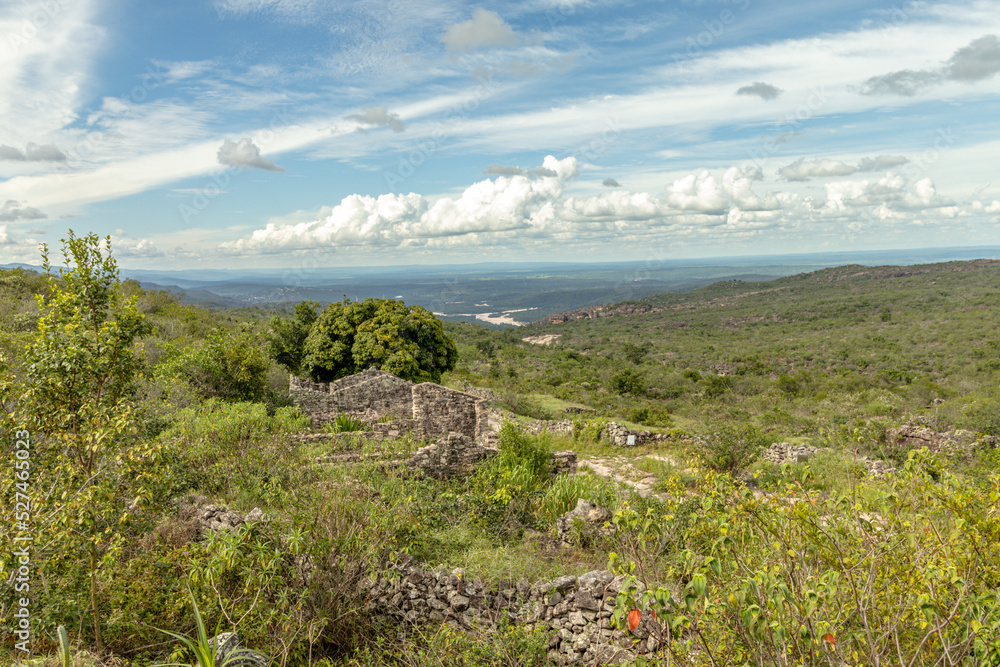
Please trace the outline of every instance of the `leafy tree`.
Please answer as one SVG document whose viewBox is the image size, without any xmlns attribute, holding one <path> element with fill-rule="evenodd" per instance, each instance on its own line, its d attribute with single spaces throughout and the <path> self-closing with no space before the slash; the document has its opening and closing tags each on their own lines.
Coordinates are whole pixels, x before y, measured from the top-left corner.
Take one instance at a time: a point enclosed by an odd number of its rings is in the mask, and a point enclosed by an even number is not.
<svg viewBox="0 0 1000 667">
<path fill-rule="evenodd" d="M 95 233 L 78 239 L 71 230 L 62 250 L 67 265 L 74 267 L 53 275 L 47 248 L 43 243 L 42 254 L 48 290 L 37 297 L 40 314 L 36 335 L 26 351 L 26 369 L 23 379 L 6 374 L 1 384 L 5 403 L 14 407 L 11 421 L 32 434 L 32 506 L 36 508 L 36 543 L 47 544 L 34 562 L 41 572 L 90 591 L 59 591 L 61 598 L 52 608 L 64 607 L 79 598 L 89 599 L 96 648 L 102 649 L 98 571 L 121 547 L 129 510 L 151 496 L 151 481 L 143 472 L 157 452 L 151 447 L 137 445 L 133 438 L 133 401 L 143 361 L 134 349 L 137 340 L 150 332 L 133 298 L 125 297 L 119 285 L 117 265 L 111 255 L 109 238 L 102 241 Z M 12 497 L 15 484 L 5 477 L 3 493 Z"/>
<path fill-rule="evenodd" d="M 317 381 L 331 381 L 372 367 L 381 369 L 412 381 L 440 381 L 443 372 L 453 369 L 458 357 L 456 347 L 444 331 L 442 322 L 421 306 L 408 307 L 401 301 L 389 299 L 367 299 L 362 302 L 352 302 L 345 298 L 342 302 L 332 304 L 318 316 L 306 339 L 301 370 Z"/>
<path fill-rule="evenodd" d="M 304 346 L 310 330 L 317 317 L 318 304 L 310 300 L 297 304 L 294 309 L 294 314 L 292 318 L 275 317 L 270 321 L 271 332 L 268 338 L 268 345 L 271 356 L 280 364 L 294 374 L 300 374 L 304 353 Z"/>
</svg>

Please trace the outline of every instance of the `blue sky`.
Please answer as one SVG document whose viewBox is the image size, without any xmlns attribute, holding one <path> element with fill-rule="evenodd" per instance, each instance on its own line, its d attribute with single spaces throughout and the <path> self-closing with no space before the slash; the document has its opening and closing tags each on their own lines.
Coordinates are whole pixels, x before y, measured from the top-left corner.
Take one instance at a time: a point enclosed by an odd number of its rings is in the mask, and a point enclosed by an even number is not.
<svg viewBox="0 0 1000 667">
<path fill-rule="evenodd" d="M 645 260 L 707 256 L 1000 244 L 1000 2 L 865 2 L 534 0 L 471 3 L 459 0 L 186 0 L 136 3 L 101 0 L 0 0 L 0 262 L 39 262 L 38 243 L 56 245 L 67 229 L 110 235 L 120 265 L 134 268 L 348 266 L 516 261 Z"/>
</svg>

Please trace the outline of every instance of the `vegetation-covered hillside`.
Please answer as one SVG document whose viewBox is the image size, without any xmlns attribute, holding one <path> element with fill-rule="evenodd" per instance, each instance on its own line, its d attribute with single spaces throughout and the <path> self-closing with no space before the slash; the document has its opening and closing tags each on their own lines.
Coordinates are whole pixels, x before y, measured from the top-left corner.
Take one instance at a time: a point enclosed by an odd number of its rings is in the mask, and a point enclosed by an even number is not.
<svg viewBox="0 0 1000 667">
<path fill-rule="evenodd" d="M 455 618 L 402 620 L 377 607 L 375 593 L 401 558 L 507 590 L 538 580 L 610 569 L 621 585 L 600 609 L 636 665 L 1000 665 L 1000 459 L 990 437 L 1000 435 L 998 263 L 982 261 L 910 267 L 843 267 L 753 284 L 732 282 L 554 317 L 552 322 L 499 331 L 463 323 L 443 327 L 459 352 L 457 365 L 442 377 L 452 387 L 490 391 L 507 422 L 498 433 L 499 453 L 470 475 L 444 480 L 421 478 L 393 464 L 425 444 L 406 437 L 382 442 L 364 440 L 364 423 L 346 414 L 326 428 L 338 438 L 310 437 L 309 419 L 289 400 L 281 337 L 301 345 L 306 337 L 293 317 L 272 323 L 273 310 L 210 311 L 117 279 L 113 260 L 92 236 L 68 244 L 70 272 L 61 278 L 17 270 L 0 273 L 0 400 L 4 402 L 0 576 L 0 660 L 40 665 L 137 666 L 197 660 L 176 635 L 198 637 L 198 608 L 209 631 L 231 631 L 275 665 L 309 667 L 547 665 L 566 661 L 552 635 L 581 626 L 478 626 Z M 886 438 L 886 430 L 909 420 L 938 432 L 966 429 L 969 446 L 951 453 L 919 451 Z M 556 522 L 582 498 L 607 508 L 612 519 L 594 534 L 575 528 L 557 538 Z M 608 442 L 603 426 L 610 420 L 666 434 L 627 451 Z M 824 448 L 807 461 L 773 465 L 760 459 L 764 447 L 781 440 Z M 578 474 L 555 476 L 549 466 L 551 452 L 568 448 L 581 457 Z M 895 472 L 875 475 L 860 457 L 883 459 Z M 557 436 L 537 419 L 573 419 Z M 21 608 L 30 609 L 30 643 L 19 634 Z M 8 545 L 30 543 L 28 566 Z"/>
</svg>

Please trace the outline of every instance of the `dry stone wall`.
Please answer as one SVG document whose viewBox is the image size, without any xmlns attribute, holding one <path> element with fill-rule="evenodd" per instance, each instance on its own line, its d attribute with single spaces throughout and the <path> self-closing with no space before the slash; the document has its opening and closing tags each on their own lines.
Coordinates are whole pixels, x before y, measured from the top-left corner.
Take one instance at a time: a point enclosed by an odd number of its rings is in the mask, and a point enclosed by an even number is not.
<svg viewBox="0 0 1000 667">
<path fill-rule="evenodd" d="M 430 570 L 412 561 L 404 561 L 390 566 L 393 575 L 372 582 L 367 613 L 386 616 L 407 627 L 446 622 L 463 629 L 479 628 L 489 630 L 504 622 L 521 623 L 548 636 L 548 657 L 558 665 L 595 665 L 616 664 L 634 659 L 637 655 L 655 650 L 658 646 L 647 620 L 631 633 L 611 627 L 611 621 L 616 597 L 623 585 L 623 579 L 607 571 L 590 572 L 579 577 L 565 576 L 531 585 L 524 580 L 491 586 L 468 576 L 464 570 Z"/>
</svg>

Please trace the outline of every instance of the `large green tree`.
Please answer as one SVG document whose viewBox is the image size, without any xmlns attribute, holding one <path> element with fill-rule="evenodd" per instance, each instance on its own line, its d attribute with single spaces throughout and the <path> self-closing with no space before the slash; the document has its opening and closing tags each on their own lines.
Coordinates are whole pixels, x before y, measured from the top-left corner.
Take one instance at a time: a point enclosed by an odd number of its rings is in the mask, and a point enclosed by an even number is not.
<svg viewBox="0 0 1000 667">
<path fill-rule="evenodd" d="M 304 344 L 301 371 L 318 381 L 330 381 L 374 367 L 415 382 L 429 381 L 440 382 L 443 372 L 453 369 L 457 358 L 456 346 L 445 333 L 441 321 L 421 306 L 408 307 L 401 301 L 389 299 L 369 299 L 359 302 L 345 300 L 332 304 L 323 311 L 312 325 Z"/>
</svg>

